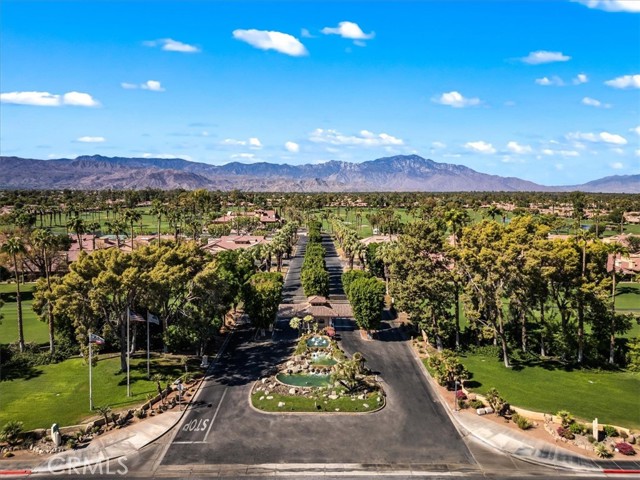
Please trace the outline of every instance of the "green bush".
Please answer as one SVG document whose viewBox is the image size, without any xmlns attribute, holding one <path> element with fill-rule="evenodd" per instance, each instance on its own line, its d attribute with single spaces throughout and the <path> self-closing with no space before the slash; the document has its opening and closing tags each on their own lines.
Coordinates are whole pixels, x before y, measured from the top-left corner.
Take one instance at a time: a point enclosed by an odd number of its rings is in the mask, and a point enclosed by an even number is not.
<svg viewBox="0 0 640 480">
<path fill-rule="evenodd" d="M 587 437 L 587 439 L 591 444 L 595 443 L 597 439 L 592 435 L 590 433 Z"/>
<path fill-rule="evenodd" d="M 529 429 L 534 425 L 528 419 L 516 413 L 512 415 L 512 420 L 520 429 L 525 430 Z"/>
<path fill-rule="evenodd" d="M 603 428 L 604 433 L 606 437 L 616 437 L 620 436 L 618 431 L 615 427 L 608 425 L 604 425 Z"/>
<path fill-rule="evenodd" d="M 575 422 L 571 423 L 568 427 L 570 431 L 574 434 L 579 434 L 579 435 L 583 434 L 585 430 L 585 426 L 579 423 Z"/>
<path fill-rule="evenodd" d="M 605 444 L 601 443 L 597 443 L 594 450 L 596 454 L 599 458 L 610 458 L 614 455 L 613 454 L 610 450 Z"/>
<path fill-rule="evenodd" d="M 573 415 L 569 412 L 565 410 L 561 410 L 556 413 L 557 416 L 560 417 L 562 426 L 564 427 L 568 427 L 575 421 Z"/>
<path fill-rule="evenodd" d="M 468 403 L 470 408 L 476 409 L 480 408 L 484 408 L 485 406 L 483 402 L 477 399 L 473 399 L 475 400 L 470 400 Z"/>
<path fill-rule="evenodd" d="M 342 273 L 342 281 L 344 290 L 346 295 L 349 296 L 349 292 L 351 284 L 356 280 L 363 278 L 370 278 L 373 276 L 369 272 L 361 270 L 350 270 Z"/>
<path fill-rule="evenodd" d="M 18 441 L 19 435 L 23 432 L 24 428 L 23 422 L 17 421 L 8 421 L 0 430 L 0 440 L 5 442 L 11 445 L 15 445 Z"/>
</svg>

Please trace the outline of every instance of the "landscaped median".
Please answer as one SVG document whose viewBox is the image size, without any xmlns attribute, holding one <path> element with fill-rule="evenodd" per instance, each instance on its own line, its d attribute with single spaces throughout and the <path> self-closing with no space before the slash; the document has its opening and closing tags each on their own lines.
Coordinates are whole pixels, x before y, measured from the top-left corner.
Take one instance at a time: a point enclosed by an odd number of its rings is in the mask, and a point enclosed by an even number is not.
<svg viewBox="0 0 640 480">
<path fill-rule="evenodd" d="M 349 360 L 333 339 L 318 333 L 309 333 L 302 336 L 292 357 L 278 367 L 279 373 L 262 379 L 254 384 L 250 396 L 250 401 L 253 407 L 264 412 L 353 413 L 363 413 L 376 411 L 384 407 L 386 402 L 385 393 L 373 374 L 364 367 L 365 360 L 360 353 L 355 353 Z"/>
</svg>

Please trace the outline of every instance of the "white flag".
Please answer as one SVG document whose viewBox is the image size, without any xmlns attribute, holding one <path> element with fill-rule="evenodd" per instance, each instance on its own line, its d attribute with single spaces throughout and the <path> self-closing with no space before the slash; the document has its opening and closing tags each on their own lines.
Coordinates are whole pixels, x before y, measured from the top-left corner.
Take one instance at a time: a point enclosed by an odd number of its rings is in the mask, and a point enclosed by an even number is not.
<svg viewBox="0 0 640 480">
<path fill-rule="evenodd" d="M 160 321 L 158 317 L 148 312 L 147 315 L 147 320 L 148 322 L 156 325 L 160 325 Z"/>
</svg>

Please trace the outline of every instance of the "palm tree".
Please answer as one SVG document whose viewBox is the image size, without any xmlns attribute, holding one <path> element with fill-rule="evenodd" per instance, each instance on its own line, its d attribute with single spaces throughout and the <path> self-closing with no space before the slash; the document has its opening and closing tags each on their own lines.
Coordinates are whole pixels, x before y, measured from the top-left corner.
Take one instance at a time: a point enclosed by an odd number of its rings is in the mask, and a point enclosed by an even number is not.
<svg viewBox="0 0 640 480">
<path fill-rule="evenodd" d="M 47 284 L 47 290 L 51 293 L 50 268 L 49 260 L 47 257 L 48 250 L 55 246 L 55 238 L 49 229 L 38 229 L 33 232 L 33 243 L 36 248 L 40 249 L 42 254 L 45 268 L 45 276 Z M 54 322 L 51 302 L 47 300 L 47 311 L 49 332 L 50 354 L 53 355 L 55 350 L 54 341 Z"/>
<path fill-rule="evenodd" d="M 1 251 L 8 254 L 11 258 L 13 264 L 16 286 L 16 297 L 17 311 L 19 352 L 23 352 L 25 348 L 22 308 L 20 286 L 20 281 L 18 265 L 18 257 L 26 252 L 26 250 L 22 238 L 16 236 L 8 239 L 0 248 Z"/>
<path fill-rule="evenodd" d="M 101 228 L 101 224 L 98 222 L 93 221 L 95 222 L 91 222 L 87 225 L 86 226 L 88 230 L 92 233 L 92 248 L 94 252 L 96 249 L 96 239 L 97 233 Z"/>
<path fill-rule="evenodd" d="M 384 243 L 379 246 L 376 251 L 376 258 L 383 263 L 384 279 L 385 279 L 386 295 L 389 295 L 389 284 L 390 276 L 389 267 L 391 264 L 396 252 L 395 251 L 396 246 L 395 242 L 387 242 L 389 243 Z"/>
<path fill-rule="evenodd" d="M 67 228 L 75 232 L 76 234 L 80 252 L 83 251 L 82 239 L 82 235 L 85 231 L 85 223 L 83 219 L 78 216 L 75 216 L 67 221 Z"/>
<path fill-rule="evenodd" d="M 132 209 L 128 209 L 124 211 L 123 217 L 124 221 L 130 226 L 131 238 L 131 246 L 132 252 L 134 249 L 134 225 L 139 222 L 140 222 L 142 217 L 139 211 Z"/>
<path fill-rule="evenodd" d="M 152 206 L 150 212 L 151 215 L 155 215 L 157 218 L 157 239 L 159 245 L 160 243 L 160 234 L 161 222 L 162 216 L 166 214 L 167 211 L 165 207 L 159 199 L 153 199 Z"/>
</svg>

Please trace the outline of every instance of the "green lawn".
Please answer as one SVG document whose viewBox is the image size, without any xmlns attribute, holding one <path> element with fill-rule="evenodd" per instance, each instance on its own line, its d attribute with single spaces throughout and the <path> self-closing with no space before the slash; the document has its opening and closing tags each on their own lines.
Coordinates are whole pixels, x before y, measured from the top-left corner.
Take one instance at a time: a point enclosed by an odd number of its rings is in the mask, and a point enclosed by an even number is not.
<svg viewBox="0 0 640 480">
<path fill-rule="evenodd" d="M 554 413 L 560 410 L 566 410 L 585 421 L 590 421 L 597 417 L 600 423 L 609 423 L 636 429 L 640 428 L 640 373 L 622 372 L 607 372 L 591 370 L 577 370 L 568 371 L 557 368 L 557 364 L 551 363 L 508 369 L 498 360 L 480 355 L 468 354 L 460 357 L 463 364 L 473 375 L 469 382 L 473 390 L 482 394 L 494 386 L 508 402 L 516 406 L 545 413 Z"/>
<path fill-rule="evenodd" d="M 26 429 L 47 428 L 54 422 L 63 426 L 78 424 L 91 415 L 89 407 L 88 367 L 81 358 L 73 358 L 57 364 L 35 367 L 32 372 L 20 372 L 24 377 L 0 382 L 0 426 L 11 420 L 23 421 Z M 131 368 L 131 387 L 132 397 L 126 398 L 126 374 L 119 373 L 119 357 L 105 355 L 93 369 L 93 390 L 94 406 L 109 405 L 115 410 L 133 404 L 145 403 L 147 393 L 157 393 L 156 384 L 146 379 L 146 358 L 133 358 Z M 152 375 L 156 373 L 170 376 L 173 380 L 183 373 L 179 357 L 170 357 L 162 358 L 158 356 L 152 363 Z"/>
<path fill-rule="evenodd" d="M 626 282 L 621 282 L 617 285 L 616 302 L 616 309 L 620 311 L 625 310 L 636 311 L 640 313 L 640 283 Z"/>
<path fill-rule="evenodd" d="M 32 308 L 32 293 L 35 287 L 35 283 L 28 283 L 21 286 L 22 297 L 23 321 L 24 334 L 26 342 L 34 342 L 40 344 L 48 343 L 48 327 L 46 323 L 39 320 Z M 0 312 L 4 317 L 0 324 L 0 343 L 11 343 L 16 342 L 18 338 L 17 311 L 15 300 L 15 284 L 0 284 L 0 296 L 5 303 Z"/>
<path fill-rule="evenodd" d="M 264 411 L 275 412 L 335 412 L 336 408 L 341 412 L 365 412 L 375 410 L 379 408 L 378 397 L 378 393 L 371 393 L 366 396 L 364 400 L 353 400 L 349 397 L 341 397 L 335 400 L 325 398 L 321 398 L 318 409 L 315 399 L 298 396 L 280 395 L 275 393 L 271 393 L 272 399 L 261 398 L 264 396 L 264 392 L 260 391 L 252 394 L 252 404 L 257 408 Z M 285 402 L 285 407 L 278 407 L 278 402 Z"/>
</svg>

